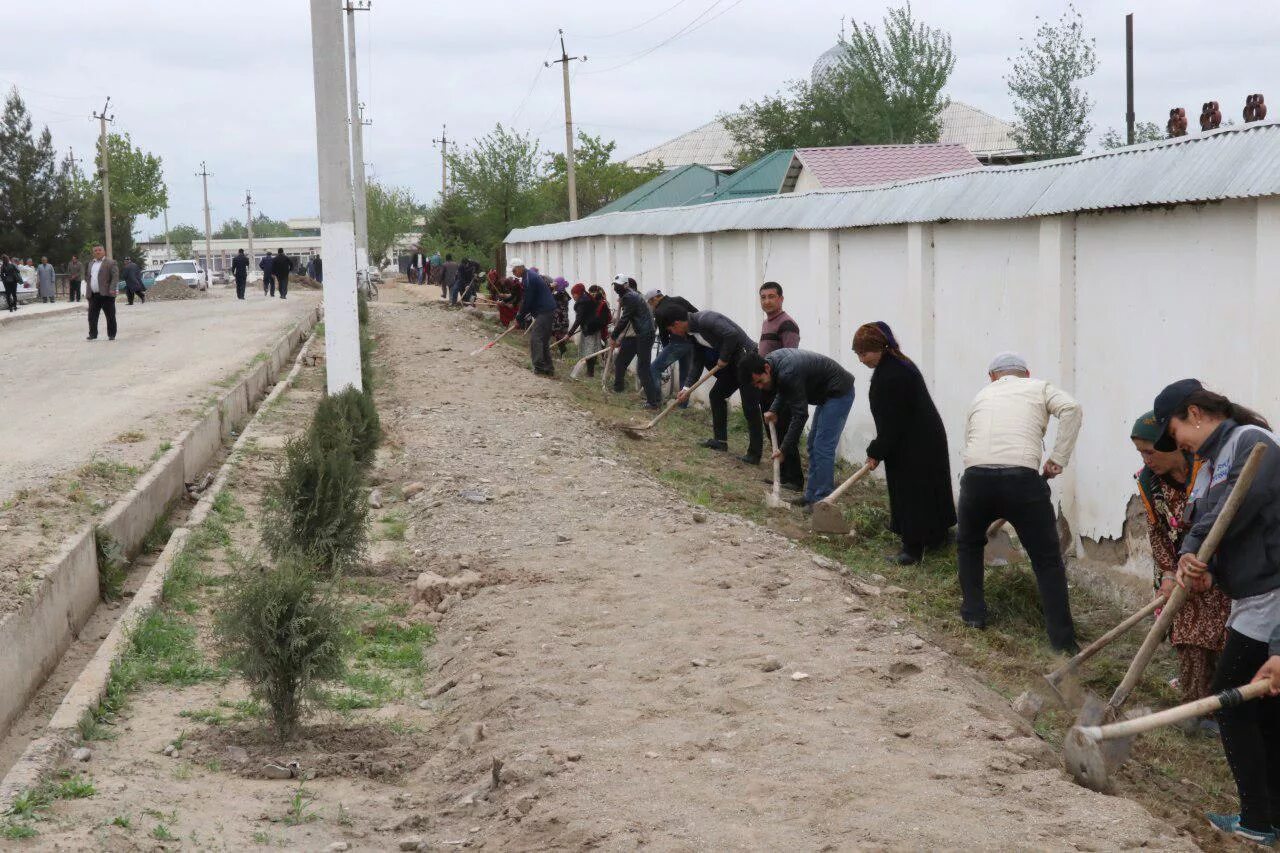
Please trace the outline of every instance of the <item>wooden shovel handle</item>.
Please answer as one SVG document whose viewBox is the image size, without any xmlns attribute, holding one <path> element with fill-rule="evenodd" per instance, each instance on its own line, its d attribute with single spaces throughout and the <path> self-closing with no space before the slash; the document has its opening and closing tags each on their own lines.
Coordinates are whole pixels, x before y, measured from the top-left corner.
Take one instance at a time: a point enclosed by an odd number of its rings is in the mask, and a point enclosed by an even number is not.
<svg viewBox="0 0 1280 853">
<path fill-rule="evenodd" d="M 1169 629 L 1177 613 L 1187 601 L 1188 591 L 1180 585 L 1175 585 L 1174 590 L 1134 658 L 1124 678 L 1108 702 L 1108 708 L 1117 709 L 1126 701 Z M 1260 443 L 1254 446 L 1211 529 L 1197 552 L 1197 559 L 1206 563 L 1211 559 L 1248 492 L 1268 445 Z"/>
<path fill-rule="evenodd" d="M 1059 668 L 1044 677 L 1051 683 L 1056 686 L 1064 676 L 1073 671 L 1116 639 L 1126 633 L 1135 625 L 1150 615 L 1164 603 L 1162 595 L 1157 597 L 1121 622 L 1082 650 Z"/>
<path fill-rule="evenodd" d="M 575 369 L 579 366 L 584 364 L 591 359 L 599 356 L 609 351 L 612 347 L 605 347 L 597 351 L 582 357 L 575 363 L 574 368 Z"/>
<path fill-rule="evenodd" d="M 492 341 L 471 353 L 472 356 L 477 355 L 495 346 L 500 340 L 517 327 L 513 324 L 505 329 L 503 332 Z"/>
<path fill-rule="evenodd" d="M 1217 694 L 1148 715 L 1103 726 L 1081 727 L 1081 732 L 1094 741 L 1128 737 L 1197 717 L 1262 697 L 1270 693 L 1271 683 L 1268 678 L 1241 687 L 1224 690 Z"/>
<path fill-rule="evenodd" d="M 649 422 L 638 429 L 648 430 L 652 428 L 673 411 L 678 404 L 678 399 L 673 398 L 671 402 L 657 415 Z M 722 365 L 717 365 L 697 380 L 693 385 L 689 387 L 690 394 L 705 382 L 711 378 L 721 369 Z"/>
<path fill-rule="evenodd" d="M 820 502 L 832 504 L 850 488 L 866 476 L 873 470 L 871 464 L 868 463 L 863 465 L 860 469 L 847 479 L 838 487 Z"/>
<path fill-rule="evenodd" d="M 780 466 L 781 460 L 775 457 L 772 459 L 773 475 L 772 493 L 775 498 L 780 498 Z M 775 454 L 779 448 L 776 428 L 776 424 L 771 420 L 768 424 L 772 448 Z"/>
</svg>

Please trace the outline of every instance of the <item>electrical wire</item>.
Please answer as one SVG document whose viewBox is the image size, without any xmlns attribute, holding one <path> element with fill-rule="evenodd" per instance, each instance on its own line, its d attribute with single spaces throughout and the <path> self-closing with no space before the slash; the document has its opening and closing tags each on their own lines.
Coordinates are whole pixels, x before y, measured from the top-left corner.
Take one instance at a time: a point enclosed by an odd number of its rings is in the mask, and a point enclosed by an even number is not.
<svg viewBox="0 0 1280 853">
<path fill-rule="evenodd" d="M 576 38 L 591 40 L 601 40 L 611 38 L 637 30 L 653 22 L 686 3 L 689 0 L 678 0 L 673 5 L 640 23 L 611 33 L 598 35 L 579 35 L 575 33 Z"/>
<path fill-rule="evenodd" d="M 679 38 L 695 31 L 717 19 L 740 4 L 744 0 L 737 0 L 707 19 L 706 17 L 725 0 L 715 0 L 707 8 L 683 27 L 662 41 L 618 64 L 601 69 L 581 72 L 590 75 L 600 74 L 617 70 L 642 59 Z"/>
<path fill-rule="evenodd" d="M 558 40 L 559 34 L 557 33 L 552 39 L 544 55 L 543 60 L 539 63 L 538 68 L 523 99 L 511 117 L 510 122 L 513 126 L 527 104 L 532 94 L 541 75 L 546 68 L 545 64 L 556 44 Z"/>
</svg>

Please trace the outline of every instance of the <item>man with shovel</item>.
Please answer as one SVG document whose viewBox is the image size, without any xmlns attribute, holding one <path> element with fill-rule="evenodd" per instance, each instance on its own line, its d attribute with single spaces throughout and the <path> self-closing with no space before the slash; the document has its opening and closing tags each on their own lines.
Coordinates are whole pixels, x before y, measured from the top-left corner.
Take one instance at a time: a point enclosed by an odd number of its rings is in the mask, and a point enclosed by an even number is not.
<svg viewBox="0 0 1280 853">
<path fill-rule="evenodd" d="M 1078 651 L 1069 603 L 1066 579 L 1048 481 L 1059 474 L 1070 460 L 1081 425 L 1082 409 L 1072 397 L 1043 380 L 1031 378 L 1027 363 L 1017 353 L 1004 352 L 997 355 L 987 368 L 990 382 L 975 398 L 967 416 L 958 512 L 957 559 L 963 601 L 960 615 L 967 626 L 978 629 L 986 628 L 987 610 L 984 595 L 984 548 L 989 524 L 1001 517 L 1013 526 L 1030 558 L 1038 586 L 1049 639 L 1055 651 L 1072 654 Z M 1042 462 L 1044 437 L 1051 415 L 1059 420 L 1054 448 L 1047 461 Z"/>
<path fill-rule="evenodd" d="M 791 502 L 808 510 L 834 490 L 834 472 L 837 447 L 854 400 L 854 377 L 834 360 L 822 354 L 793 348 L 782 348 L 763 356 L 757 353 L 748 353 L 741 358 L 739 368 L 743 384 L 751 384 L 761 392 L 773 392 L 773 402 L 763 417 L 766 422 L 776 422 L 784 410 L 790 414 L 788 427 L 774 456 L 784 460 L 789 457 L 799 460 L 799 440 L 808 417 L 808 406 L 816 406 L 808 440 L 809 469 L 807 486 L 802 496 Z"/>
<path fill-rule="evenodd" d="M 549 377 L 554 376 L 554 367 L 550 349 L 553 316 L 557 306 L 547 282 L 536 269 L 527 268 L 521 259 L 512 259 L 512 274 L 521 279 L 523 296 L 516 318 L 523 323 L 532 322 L 532 328 L 529 334 L 529 343 L 532 366 L 535 374 Z"/>
</svg>

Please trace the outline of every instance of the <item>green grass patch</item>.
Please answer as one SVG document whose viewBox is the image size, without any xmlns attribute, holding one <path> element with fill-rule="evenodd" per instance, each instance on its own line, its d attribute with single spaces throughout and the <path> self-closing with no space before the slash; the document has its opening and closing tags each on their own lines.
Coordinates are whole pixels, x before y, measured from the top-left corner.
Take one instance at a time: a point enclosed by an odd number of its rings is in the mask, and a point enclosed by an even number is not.
<svg viewBox="0 0 1280 853">
<path fill-rule="evenodd" d="M 405 541 L 408 523 L 401 513 L 391 513 L 380 520 L 381 532 L 381 538 L 390 541 Z"/>
<path fill-rule="evenodd" d="M 423 648 L 434 641 L 434 634 L 430 625 L 418 624 L 403 626 L 387 620 L 365 627 L 356 642 L 355 659 L 375 664 L 385 669 L 416 675 L 424 673 Z"/>
<path fill-rule="evenodd" d="M 119 599 L 123 590 L 123 584 L 127 573 L 128 561 L 119 542 L 102 528 L 95 527 L 94 532 L 99 578 L 99 589 L 101 600 L 110 601 Z"/>
</svg>

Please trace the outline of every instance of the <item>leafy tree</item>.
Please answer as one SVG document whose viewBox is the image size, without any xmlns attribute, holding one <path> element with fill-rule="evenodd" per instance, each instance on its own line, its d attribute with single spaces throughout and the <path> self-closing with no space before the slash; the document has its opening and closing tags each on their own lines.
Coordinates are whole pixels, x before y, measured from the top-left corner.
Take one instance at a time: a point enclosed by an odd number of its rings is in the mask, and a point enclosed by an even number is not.
<svg viewBox="0 0 1280 853">
<path fill-rule="evenodd" d="M 196 226 L 185 224 L 180 224 L 170 228 L 168 235 L 169 242 L 176 255 L 181 258 L 190 258 L 192 249 L 192 245 L 195 241 L 204 239 L 204 231 Z M 151 238 L 152 243 L 165 240 L 165 233 Z"/>
<path fill-rule="evenodd" d="M 451 193 L 426 212 L 423 233 L 418 243 L 425 253 L 439 252 L 441 256 L 452 254 L 454 258 L 470 257 L 477 260 L 490 257 L 493 250 L 489 245 L 478 218 L 459 193 Z"/>
<path fill-rule="evenodd" d="M 163 178 L 162 159 L 134 146 L 130 134 L 109 133 L 107 137 L 107 149 L 109 157 L 113 242 L 112 253 L 119 258 L 129 256 L 140 257 L 140 252 L 133 239 L 134 224 L 138 216 L 154 217 L 168 206 L 167 188 Z M 101 173 L 102 163 L 101 142 L 95 156 L 97 171 L 92 180 L 92 194 L 96 201 L 90 208 L 90 215 L 95 234 L 104 234 Z"/>
<path fill-rule="evenodd" d="M 260 238 L 295 236 L 295 231 L 290 228 L 286 222 L 272 219 L 264 214 L 260 213 L 253 220 L 254 239 Z M 248 231 L 245 223 L 237 218 L 226 219 L 222 224 L 212 235 L 214 239 L 247 239 Z"/>
<path fill-rule="evenodd" d="M 1134 144 L 1139 144 L 1159 141 L 1166 138 L 1166 132 L 1161 126 L 1154 122 L 1135 122 L 1135 139 Z M 1128 145 L 1126 135 L 1113 128 L 1108 128 L 1099 141 L 1100 147 L 1107 150 L 1120 148 Z"/>
<path fill-rule="evenodd" d="M 575 153 L 575 179 L 580 215 L 585 216 L 601 208 L 661 173 L 661 164 L 638 170 L 612 160 L 617 143 L 579 132 Z M 541 183 L 540 221 L 562 221 L 568 219 L 567 163 L 564 154 L 556 153 L 548 157 L 546 178 Z"/>
<path fill-rule="evenodd" d="M 377 182 L 370 182 L 366 188 L 366 213 L 370 262 L 380 268 L 391 262 L 387 255 L 402 235 L 413 233 L 416 228 L 420 208 L 409 189 L 387 186 Z"/>
<path fill-rule="evenodd" d="M 1081 153 L 1092 127 L 1088 118 L 1094 104 L 1077 84 L 1097 71 L 1095 40 L 1085 35 L 1082 15 L 1071 5 L 1056 23 L 1040 22 L 1033 44 L 1023 44 L 1006 80 L 1013 101 L 1016 120 L 1012 135 L 1018 147 L 1036 159 L 1072 156 Z"/>
<path fill-rule="evenodd" d="M 479 243 L 487 257 L 495 251 L 512 228 L 537 221 L 540 198 L 538 190 L 542 176 L 543 154 L 537 142 L 528 134 L 506 128 L 499 123 L 491 132 L 461 151 L 447 156 L 455 186 L 452 190 L 470 210 Z"/>
<path fill-rule="evenodd" d="M 786 91 L 743 104 L 738 114 L 720 116 L 735 142 L 735 159 L 741 166 L 780 148 L 865 144 L 936 142 L 939 135 L 938 117 L 949 101 L 941 94 L 956 63 L 948 34 L 915 19 L 909 4 L 886 12 L 882 35 L 870 24 L 854 25 L 850 39 L 841 41 L 842 53 L 838 65 L 811 81 L 790 82 Z"/>
</svg>

